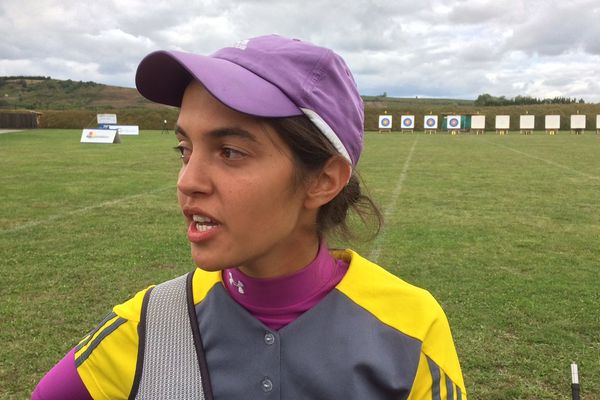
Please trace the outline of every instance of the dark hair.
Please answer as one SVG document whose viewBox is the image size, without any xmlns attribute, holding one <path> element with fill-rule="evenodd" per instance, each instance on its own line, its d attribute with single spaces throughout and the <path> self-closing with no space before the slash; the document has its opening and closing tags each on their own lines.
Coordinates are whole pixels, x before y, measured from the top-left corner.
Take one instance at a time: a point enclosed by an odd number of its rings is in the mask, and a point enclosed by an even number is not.
<svg viewBox="0 0 600 400">
<path fill-rule="evenodd" d="M 383 215 L 370 197 L 361 191 L 361 179 L 354 169 L 348 183 L 336 197 L 320 208 L 317 217 L 317 231 L 320 237 L 327 233 L 332 233 L 341 239 L 347 240 L 357 238 L 348 225 L 348 212 L 351 208 L 366 227 L 372 229 L 369 239 L 377 235 L 383 223 Z M 291 150 L 296 167 L 296 184 L 302 184 L 312 172 L 319 171 L 331 157 L 340 155 L 330 142 L 307 117 L 303 116 L 296 117 L 277 118 L 269 119 L 270 123 Z"/>
</svg>

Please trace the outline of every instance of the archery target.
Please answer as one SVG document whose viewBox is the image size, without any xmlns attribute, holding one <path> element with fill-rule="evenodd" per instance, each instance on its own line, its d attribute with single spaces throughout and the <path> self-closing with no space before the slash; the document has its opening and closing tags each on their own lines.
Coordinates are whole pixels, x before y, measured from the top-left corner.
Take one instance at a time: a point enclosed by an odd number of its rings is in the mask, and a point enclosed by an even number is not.
<svg viewBox="0 0 600 400">
<path fill-rule="evenodd" d="M 378 125 L 379 129 L 391 129 L 392 127 L 392 116 L 390 115 L 380 115 L 379 118 L 379 123 Z"/>
<path fill-rule="evenodd" d="M 458 116 L 454 115 L 452 116 L 448 116 L 447 119 L 447 125 L 449 129 L 460 129 L 461 125 L 461 116 Z"/>
<path fill-rule="evenodd" d="M 424 125 L 425 129 L 437 129 L 438 127 L 438 116 L 436 115 L 429 115 L 424 117 Z"/>
<path fill-rule="evenodd" d="M 414 127 L 414 116 L 410 115 L 404 115 L 406 116 L 402 116 L 401 123 L 401 128 L 404 129 L 413 129 Z"/>
</svg>

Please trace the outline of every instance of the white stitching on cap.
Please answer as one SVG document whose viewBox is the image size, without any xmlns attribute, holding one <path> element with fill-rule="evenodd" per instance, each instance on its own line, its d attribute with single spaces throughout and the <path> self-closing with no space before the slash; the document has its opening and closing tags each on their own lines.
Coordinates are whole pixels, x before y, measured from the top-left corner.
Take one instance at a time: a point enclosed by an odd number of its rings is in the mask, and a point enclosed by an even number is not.
<svg viewBox="0 0 600 400">
<path fill-rule="evenodd" d="M 299 108 L 310 120 L 325 136 L 334 146 L 339 153 L 352 164 L 353 164 L 352 160 L 347 150 L 344 145 L 336 134 L 331 128 L 315 111 L 305 108 Z"/>
<path fill-rule="evenodd" d="M 239 49 L 244 50 L 246 49 L 249 42 L 249 40 L 247 39 L 243 40 L 241 40 L 235 43 L 232 47 Z"/>
</svg>

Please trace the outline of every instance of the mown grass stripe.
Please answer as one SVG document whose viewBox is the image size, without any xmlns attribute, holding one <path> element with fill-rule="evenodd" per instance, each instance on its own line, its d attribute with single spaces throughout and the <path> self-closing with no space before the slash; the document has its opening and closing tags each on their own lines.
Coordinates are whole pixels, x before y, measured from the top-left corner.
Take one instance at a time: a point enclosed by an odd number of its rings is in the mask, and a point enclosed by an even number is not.
<svg viewBox="0 0 600 400">
<path fill-rule="evenodd" d="M 404 181 L 405 181 L 410 163 L 418 141 L 418 135 L 413 142 L 397 181 L 390 200 L 386 206 L 383 213 L 384 218 L 384 222 L 390 218 L 396 209 L 398 199 L 402 190 Z M 382 239 L 385 235 L 385 226 L 375 240 L 369 257 L 373 262 L 377 262 L 381 253 Z"/>
<path fill-rule="evenodd" d="M 93 210 L 103 208 L 141 198 L 144 198 L 149 195 L 173 188 L 173 186 L 169 185 L 164 187 L 142 193 L 139 193 L 134 195 L 126 196 L 94 205 L 88 206 L 63 213 L 52 215 L 42 219 L 31 221 L 5 229 L 0 230 L 0 235 L 12 233 L 32 228 L 58 220 L 62 220 L 71 216 L 78 215 Z"/>
<path fill-rule="evenodd" d="M 592 175 L 578 170 L 569 166 L 564 165 L 551 160 L 550 160 L 537 156 L 524 152 L 502 144 L 487 141 L 485 142 L 498 147 L 504 148 L 515 153 L 522 155 L 526 157 L 540 161 L 552 166 L 583 176 L 590 179 L 596 180 L 600 180 L 600 176 Z"/>
</svg>

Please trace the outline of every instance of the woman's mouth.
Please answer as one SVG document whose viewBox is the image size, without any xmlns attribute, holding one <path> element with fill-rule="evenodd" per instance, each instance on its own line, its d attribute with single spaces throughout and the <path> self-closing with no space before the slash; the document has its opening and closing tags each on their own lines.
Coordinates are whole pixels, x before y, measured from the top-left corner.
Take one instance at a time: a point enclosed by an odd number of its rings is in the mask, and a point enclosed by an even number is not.
<svg viewBox="0 0 600 400">
<path fill-rule="evenodd" d="M 219 223 L 209 217 L 208 217 L 201 215 L 195 214 L 191 216 L 193 217 L 192 218 L 195 223 L 196 230 L 200 232 L 205 232 L 210 230 L 214 228 L 219 225 Z"/>
<path fill-rule="evenodd" d="M 220 230 L 222 226 L 220 222 L 209 217 L 204 215 L 198 214 L 192 214 L 191 216 L 192 220 L 189 225 L 188 232 L 188 238 L 190 242 L 196 243 L 200 243 L 205 241 L 215 236 Z"/>
</svg>

